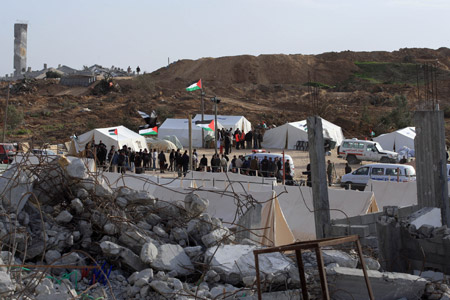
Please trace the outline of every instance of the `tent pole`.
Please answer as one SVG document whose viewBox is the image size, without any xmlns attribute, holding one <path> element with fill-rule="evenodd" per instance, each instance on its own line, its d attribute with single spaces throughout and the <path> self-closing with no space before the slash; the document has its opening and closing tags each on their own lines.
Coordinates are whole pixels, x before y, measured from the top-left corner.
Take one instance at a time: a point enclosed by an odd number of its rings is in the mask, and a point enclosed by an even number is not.
<svg viewBox="0 0 450 300">
<path fill-rule="evenodd" d="M 192 156 L 192 119 L 190 113 L 188 116 L 189 135 L 189 170 L 193 171 L 192 170 L 193 168 L 192 159 L 193 159 Z M 203 135 L 203 128 L 202 130 L 202 137 Z"/>
</svg>

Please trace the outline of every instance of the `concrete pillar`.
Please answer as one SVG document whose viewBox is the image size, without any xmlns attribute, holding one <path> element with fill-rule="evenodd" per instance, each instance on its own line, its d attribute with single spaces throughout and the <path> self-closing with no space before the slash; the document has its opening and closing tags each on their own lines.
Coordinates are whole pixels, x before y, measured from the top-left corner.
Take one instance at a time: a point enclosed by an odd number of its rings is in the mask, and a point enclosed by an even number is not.
<svg viewBox="0 0 450 300">
<path fill-rule="evenodd" d="M 307 117 L 308 138 L 309 144 L 309 153 L 311 169 L 311 175 L 313 199 L 316 236 L 318 239 L 326 237 L 326 231 L 329 227 L 330 223 L 330 215 L 328 193 L 328 188 L 326 172 L 323 133 L 322 122 L 321 118 L 317 116 Z"/>
<path fill-rule="evenodd" d="M 47 63 L 43 63 L 45 64 L 42 66 L 44 66 L 44 70 L 48 69 L 47 68 Z"/>
<path fill-rule="evenodd" d="M 445 140 L 445 133 L 444 112 L 437 110 L 435 111 L 416 111 L 414 117 L 416 131 L 415 146 L 417 182 L 417 195 L 419 208 L 428 207 L 437 207 L 441 208 L 441 214 L 443 225 L 450 225 L 450 214 L 448 194 L 446 159 Z"/>
<path fill-rule="evenodd" d="M 26 68 L 27 52 L 27 24 L 16 23 L 14 26 L 14 68 L 15 70 L 13 75 L 18 76 L 25 72 Z"/>
</svg>

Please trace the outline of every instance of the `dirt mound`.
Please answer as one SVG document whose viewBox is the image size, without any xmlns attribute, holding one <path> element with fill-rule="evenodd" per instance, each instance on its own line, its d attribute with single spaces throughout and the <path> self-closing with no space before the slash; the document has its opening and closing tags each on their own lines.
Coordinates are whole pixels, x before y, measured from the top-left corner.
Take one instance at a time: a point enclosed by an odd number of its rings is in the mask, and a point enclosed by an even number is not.
<svg viewBox="0 0 450 300">
<path fill-rule="evenodd" d="M 213 114 L 213 106 L 209 98 L 216 95 L 223 100 L 219 106 L 219 114 L 244 115 L 255 125 L 265 120 L 268 124 L 280 125 L 289 121 L 297 121 L 315 113 L 341 126 L 348 137 L 364 137 L 370 128 L 382 132 L 395 129 L 395 125 L 382 123 L 387 119 L 381 119 L 395 109 L 394 97 L 404 95 L 408 100 L 408 109 L 412 111 L 425 99 L 423 86 L 424 80 L 420 79 L 420 100 L 417 99 L 417 64 L 436 63 L 438 67 L 437 77 L 438 95 L 441 107 L 450 118 L 450 49 L 442 48 L 437 50 L 427 49 L 406 49 L 390 52 L 331 52 L 318 55 L 266 55 L 252 56 L 248 55 L 192 60 L 180 60 L 154 72 L 129 79 L 114 79 L 114 89 L 103 94 L 93 95 L 89 89 L 65 87 L 52 80 L 33 81 L 26 85 L 31 92 L 12 93 L 10 103 L 23 113 L 23 123 L 18 127 L 9 129 L 8 136 L 11 141 L 30 140 L 52 142 L 65 142 L 71 134 L 80 134 L 96 127 L 123 125 L 134 130 L 143 122 L 136 110 L 148 112 L 157 110 L 160 123 L 167 118 L 186 118 L 188 114 L 194 115 L 200 112 L 200 91 L 188 92 L 184 89 L 194 81 L 202 79 L 205 93 L 205 113 Z M 319 87 L 318 104 L 314 107 L 310 88 L 304 85 L 310 80 Z M 7 85 L 0 83 L 0 98 L 6 98 Z M 4 107 L 0 107 L 0 120 L 4 114 Z"/>
</svg>

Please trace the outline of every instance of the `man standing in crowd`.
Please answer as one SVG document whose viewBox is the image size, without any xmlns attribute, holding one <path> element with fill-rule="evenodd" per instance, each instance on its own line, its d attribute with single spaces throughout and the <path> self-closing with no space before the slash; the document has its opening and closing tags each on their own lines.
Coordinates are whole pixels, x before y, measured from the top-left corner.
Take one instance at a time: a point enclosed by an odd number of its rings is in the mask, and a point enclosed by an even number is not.
<svg viewBox="0 0 450 300">
<path fill-rule="evenodd" d="M 328 160 L 327 169 L 327 171 L 328 183 L 330 187 L 332 184 L 332 174 L 333 168 L 332 164 L 330 160 Z"/>
<path fill-rule="evenodd" d="M 166 158 L 163 150 L 161 150 L 160 154 L 158 156 L 159 163 L 160 169 L 160 173 L 164 173 L 166 161 Z"/>
</svg>

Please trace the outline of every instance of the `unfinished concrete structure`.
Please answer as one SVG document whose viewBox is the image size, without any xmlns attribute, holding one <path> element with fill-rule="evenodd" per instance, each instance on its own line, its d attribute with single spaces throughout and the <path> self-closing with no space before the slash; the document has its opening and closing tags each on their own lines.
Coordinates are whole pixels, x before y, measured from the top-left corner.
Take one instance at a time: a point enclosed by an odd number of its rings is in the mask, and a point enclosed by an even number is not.
<svg viewBox="0 0 450 300">
<path fill-rule="evenodd" d="M 309 144 L 309 154 L 311 165 L 311 175 L 313 198 L 316 233 L 318 239 L 326 237 L 326 230 L 330 222 L 330 216 L 328 192 L 326 172 L 324 147 L 322 121 L 320 117 L 317 116 L 307 117 L 308 138 Z"/>
<path fill-rule="evenodd" d="M 417 188 L 417 197 L 419 207 L 436 207 L 441 208 L 442 223 L 449 226 L 450 216 L 448 194 L 446 159 L 445 140 L 445 133 L 444 112 L 439 110 L 434 111 L 416 111 L 414 117 L 416 128 L 415 148 L 416 152 Z"/>
<path fill-rule="evenodd" d="M 25 73 L 27 65 L 26 63 L 27 55 L 27 30 L 28 24 L 20 23 L 16 23 L 14 26 L 14 67 L 15 71 L 14 72 L 14 76 L 19 76 L 24 73 Z"/>
</svg>

